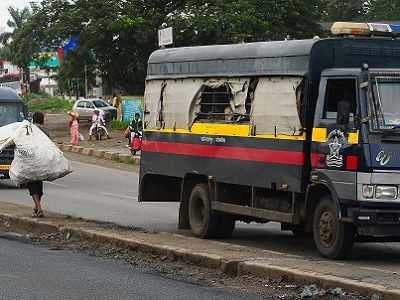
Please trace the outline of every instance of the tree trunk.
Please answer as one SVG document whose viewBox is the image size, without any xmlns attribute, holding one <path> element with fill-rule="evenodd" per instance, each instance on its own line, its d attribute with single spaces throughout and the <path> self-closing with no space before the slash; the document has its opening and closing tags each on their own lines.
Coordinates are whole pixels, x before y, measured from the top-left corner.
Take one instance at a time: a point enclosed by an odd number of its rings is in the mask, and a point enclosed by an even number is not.
<svg viewBox="0 0 400 300">
<path fill-rule="evenodd" d="M 26 96 L 28 96 L 30 92 L 30 71 L 29 66 L 24 66 L 23 69 L 23 84 L 26 94 Z"/>
</svg>

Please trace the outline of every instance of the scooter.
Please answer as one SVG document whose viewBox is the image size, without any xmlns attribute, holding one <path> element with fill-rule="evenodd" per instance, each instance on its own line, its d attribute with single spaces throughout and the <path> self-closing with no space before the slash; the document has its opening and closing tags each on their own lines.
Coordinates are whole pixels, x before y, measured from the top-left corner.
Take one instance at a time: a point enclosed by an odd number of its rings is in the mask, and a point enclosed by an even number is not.
<svg viewBox="0 0 400 300">
<path fill-rule="evenodd" d="M 142 137 L 140 134 L 136 133 L 132 133 L 130 149 L 132 155 L 135 156 L 138 151 L 141 151 L 142 147 Z"/>
<path fill-rule="evenodd" d="M 93 135 L 97 141 L 102 140 L 103 137 L 106 136 L 106 131 L 105 133 L 104 127 L 103 129 L 97 121 L 95 124 L 95 126 L 93 130 Z"/>
</svg>

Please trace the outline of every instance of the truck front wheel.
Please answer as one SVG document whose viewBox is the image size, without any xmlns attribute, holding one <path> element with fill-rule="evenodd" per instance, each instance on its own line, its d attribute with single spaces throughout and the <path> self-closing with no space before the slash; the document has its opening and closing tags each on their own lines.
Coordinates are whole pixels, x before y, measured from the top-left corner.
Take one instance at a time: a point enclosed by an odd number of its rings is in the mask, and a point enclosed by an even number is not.
<svg viewBox="0 0 400 300">
<path fill-rule="evenodd" d="M 330 259 L 341 259 L 347 257 L 351 250 L 353 245 L 355 229 L 352 224 L 341 222 L 339 219 L 339 213 L 338 209 L 330 195 L 325 195 L 318 203 L 314 212 L 313 225 L 313 232 L 314 242 L 318 250 L 321 254 L 323 256 Z"/>
</svg>

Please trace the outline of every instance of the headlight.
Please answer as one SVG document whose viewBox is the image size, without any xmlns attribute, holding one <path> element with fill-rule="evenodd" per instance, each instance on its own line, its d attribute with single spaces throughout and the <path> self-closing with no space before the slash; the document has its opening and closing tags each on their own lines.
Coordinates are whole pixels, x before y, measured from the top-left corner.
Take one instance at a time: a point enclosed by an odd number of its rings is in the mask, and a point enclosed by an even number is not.
<svg viewBox="0 0 400 300">
<path fill-rule="evenodd" d="M 363 185 L 362 190 L 362 195 L 364 199 L 372 199 L 374 196 L 374 186 L 372 185 Z"/>
<path fill-rule="evenodd" d="M 376 199 L 385 200 L 392 200 L 396 199 L 398 195 L 398 191 L 396 186 L 381 186 L 377 185 L 375 189 L 375 197 Z"/>
</svg>

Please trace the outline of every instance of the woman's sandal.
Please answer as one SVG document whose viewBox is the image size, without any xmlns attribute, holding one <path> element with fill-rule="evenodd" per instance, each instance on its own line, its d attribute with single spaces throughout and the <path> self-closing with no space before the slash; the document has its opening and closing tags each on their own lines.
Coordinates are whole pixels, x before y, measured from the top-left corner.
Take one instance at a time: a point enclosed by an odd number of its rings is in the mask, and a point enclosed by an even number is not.
<svg viewBox="0 0 400 300">
<path fill-rule="evenodd" d="M 38 210 L 39 209 L 35 208 L 33 210 L 32 218 L 36 218 L 37 216 Z"/>
</svg>

